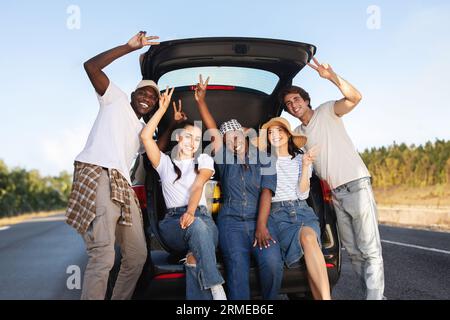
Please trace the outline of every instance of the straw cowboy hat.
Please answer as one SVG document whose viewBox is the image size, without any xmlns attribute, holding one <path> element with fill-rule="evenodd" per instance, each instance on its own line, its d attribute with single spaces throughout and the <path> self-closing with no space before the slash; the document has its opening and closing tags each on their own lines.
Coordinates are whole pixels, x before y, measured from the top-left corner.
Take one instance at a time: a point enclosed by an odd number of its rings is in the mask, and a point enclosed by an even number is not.
<svg viewBox="0 0 450 320">
<path fill-rule="evenodd" d="M 279 126 L 284 128 L 289 134 L 292 138 L 293 142 L 298 148 L 302 148 L 306 143 L 307 137 L 299 133 L 294 132 L 291 128 L 290 123 L 285 118 L 281 117 L 276 117 L 271 119 L 267 122 L 260 128 L 263 130 L 268 130 L 272 126 Z M 268 135 L 264 133 L 260 135 L 258 144 L 260 149 L 266 149 L 268 140 L 267 136 Z"/>
</svg>

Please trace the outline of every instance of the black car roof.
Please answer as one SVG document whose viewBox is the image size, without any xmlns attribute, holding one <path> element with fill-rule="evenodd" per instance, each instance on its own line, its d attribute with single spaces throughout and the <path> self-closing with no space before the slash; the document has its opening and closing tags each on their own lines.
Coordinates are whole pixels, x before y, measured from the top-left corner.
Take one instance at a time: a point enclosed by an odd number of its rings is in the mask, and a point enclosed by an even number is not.
<svg viewBox="0 0 450 320">
<path fill-rule="evenodd" d="M 310 44 L 283 40 L 256 38 L 228 37 L 218 37 L 216 38 L 194 38 L 161 42 L 159 45 L 153 46 L 141 57 L 140 61 L 143 78 L 157 81 L 165 74 L 171 71 L 188 68 L 218 66 L 225 66 L 251 68 L 269 71 L 277 75 L 279 80 L 271 94 L 264 93 L 237 87 L 234 91 L 208 90 L 208 105 L 218 124 L 231 118 L 237 118 L 244 126 L 256 128 L 270 118 L 281 114 L 282 107 L 278 99 L 279 89 L 291 84 L 293 79 L 298 73 L 312 58 L 316 51 L 316 47 Z M 199 120 L 200 118 L 192 92 L 186 87 L 178 87 L 173 96 L 174 101 L 183 99 L 183 109 L 190 120 Z M 163 117 L 159 127 L 164 130 L 169 122 L 170 114 Z M 198 75 L 193 75 L 193 84 L 198 79 Z"/>
<path fill-rule="evenodd" d="M 280 78 L 280 82 L 289 81 L 311 60 L 316 51 L 316 47 L 310 44 L 284 40 L 257 38 L 231 37 L 216 37 L 212 38 L 196 38 L 176 40 L 161 42 L 160 45 L 151 46 L 141 61 L 141 70 L 143 78 L 157 81 L 164 74 L 170 71 L 190 67 L 215 66 L 227 66 L 246 67 L 266 70 L 274 73 Z"/>
</svg>

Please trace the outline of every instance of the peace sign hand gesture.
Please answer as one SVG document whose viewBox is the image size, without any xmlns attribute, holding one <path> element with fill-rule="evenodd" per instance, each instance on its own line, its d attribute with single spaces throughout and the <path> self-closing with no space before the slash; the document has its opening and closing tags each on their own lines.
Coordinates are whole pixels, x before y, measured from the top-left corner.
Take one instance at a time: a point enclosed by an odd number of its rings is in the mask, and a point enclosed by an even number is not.
<svg viewBox="0 0 450 320">
<path fill-rule="evenodd" d="M 187 120 L 187 116 L 186 115 L 182 110 L 182 105 L 181 98 L 178 102 L 179 106 L 178 108 L 177 105 L 175 101 L 173 103 L 174 114 L 174 118 L 173 119 L 176 124 L 180 123 L 183 121 Z"/>
<path fill-rule="evenodd" d="M 162 94 L 161 95 L 159 101 L 159 108 L 165 112 L 166 112 L 170 103 L 172 97 L 173 91 L 174 93 L 174 88 L 173 88 L 169 90 L 169 88 L 167 85 L 165 92 Z"/>
<path fill-rule="evenodd" d="M 199 83 L 197 83 L 195 90 L 195 99 L 197 102 L 202 101 L 204 101 L 208 84 L 210 78 L 209 76 L 203 84 L 203 81 L 201 73 L 199 76 Z"/>
<path fill-rule="evenodd" d="M 313 164 L 320 150 L 319 146 L 315 145 L 304 154 L 303 157 L 302 163 L 303 167 L 308 167 Z"/>
<path fill-rule="evenodd" d="M 322 78 L 330 80 L 334 79 L 336 76 L 336 74 L 330 65 L 326 63 L 322 64 L 314 57 L 313 56 L 313 60 L 315 64 L 315 65 L 308 63 L 308 66 L 317 71 Z"/>
</svg>

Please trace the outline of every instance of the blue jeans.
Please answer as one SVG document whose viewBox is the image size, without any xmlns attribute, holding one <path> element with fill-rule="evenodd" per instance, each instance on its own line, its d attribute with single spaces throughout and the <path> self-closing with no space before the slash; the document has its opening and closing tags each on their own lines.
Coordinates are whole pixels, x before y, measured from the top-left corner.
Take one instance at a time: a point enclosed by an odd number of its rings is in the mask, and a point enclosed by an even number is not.
<svg viewBox="0 0 450 320">
<path fill-rule="evenodd" d="M 349 255 L 354 270 L 360 279 L 360 283 L 365 291 L 367 300 L 376 300 L 383 299 L 384 287 L 384 271 L 382 253 L 377 217 L 377 209 L 371 185 L 370 178 L 367 177 L 347 183 L 332 190 L 333 201 L 336 212 L 340 237 L 343 244 Z"/>
<path fill-rule="evenodd" d="M 233 300 L 246 300 L 250 299 L 250 260 L 252 255 L 255 259 L 258 267 L 262 294 L 263 299 L 277 299 L 281 285 L 283 270 L 283 266 L 279 244 L 271 243 L 270 247 L 261 249 L 258 247 L 253 247 L 256 224 L 254 219 L 249 220 L 234 216 L 222 215 L 219 214 L 218 218 L 219 238 L 219 244 L 221 248 L 226 267 L 228 299 Z"/>
<path fill-rule="evenodd" d="M 224 281 L 217 267 L 215 251 L 218 240 L 218 233 L 217 228 L 206 207 L 201 206 L 196 209 L 194 222 L 187 229 L 181 229 L 180 222 L 180 218 L 186 211 L 187 207 L 170 208 L 164 218 L 159 224 L 162 238 L 173 250 L 180 252 L 192 252 L 196 260 L 196 265 L 186 265 L 186 299 L 212 299 L 209 288 L 224 283 Z"/>
</svg>

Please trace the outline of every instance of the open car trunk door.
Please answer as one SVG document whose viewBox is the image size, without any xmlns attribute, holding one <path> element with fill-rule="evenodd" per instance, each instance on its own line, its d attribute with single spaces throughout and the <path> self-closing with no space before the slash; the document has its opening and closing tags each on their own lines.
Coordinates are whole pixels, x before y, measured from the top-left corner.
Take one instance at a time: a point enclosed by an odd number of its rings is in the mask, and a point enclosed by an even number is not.
<svg viewBox="0 0 450 320">
<path fill-rule="evenodd" d="M 212 75 L 207 94 L 207 103 L 218 125 L 227 120 L 234 118 L 241 122 L 244 126 L 256 128 L 271 117 L 277 116 L 282 112 L 281 104 L 278 100 L 278 95 L 281 88 L 292 83 L 292 80 L 297 74 L 312 58 L 316 51 L 316 47 L 310 44 L 281 40 L 253 38 L 227 37 L 218 38 L 201 38 L 167 41 L 152 47 L 141 57 L 141 70 L 143 78 L 153 80 L 160 85 L 160 89 L 164 89 L 160 80 L 165 75 L 178 70 L 192 71 L 192 82 L 176 86 L 172 101 L 182 100 L 183 110 L 191 121 L 200 120 L 194 97 L 193 87 L 198 81 L 198 70 L 202 70 L 206 67 L 227 67 L 232 68 L 264 71 L 273 75 L 276 80 L 271 88 L 264 91 L 247 86 L 231 83 L 219 83 Z M 160 124 L 160 130 L 164 130 L 172 114 L 172 108 L 171 111 L 166 114 Z M 203 74 L 204 80 L 209 75 Z"/>
</svg>

